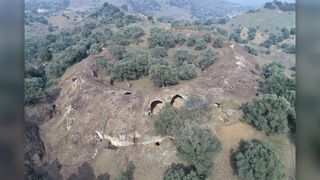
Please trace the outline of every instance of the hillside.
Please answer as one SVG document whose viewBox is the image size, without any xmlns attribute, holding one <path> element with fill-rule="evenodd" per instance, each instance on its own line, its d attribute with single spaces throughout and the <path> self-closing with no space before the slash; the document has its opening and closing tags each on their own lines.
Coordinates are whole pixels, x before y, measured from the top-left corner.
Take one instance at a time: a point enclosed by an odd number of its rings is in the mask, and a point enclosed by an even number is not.
<svg viewBox="0 0 320 180">
<path fill-rule="evenodd" d="M 27 18 L 25 48 L 25 92 L 26 126 L 25 179 L 134 179 L 138 180 L 182 179 L 245 179 L 251 175 L 240 172 L 246 164 L 237 162 L 258 162 L 264 165 L 261 170 L 259 165 L 255 177 L 271 174 L 284 179 L 294 178 L 295 162 L 295 144 L 292 140 L 295 134 L 295 68 L 295 54 L 291 51 L 294 44 L 295 34 L 292 23 L 282 24 L 272 32 L 268 33 L 258 28 L 256 22 L 244 24 L 234 29 L 227 26 L 238 18 L 250 19 L 264 13 L 275 14 L 276 10 L 262 10 L 258 12 L 241 15 L 224 25 L 190 21 L 169 21 L 152 18 L 133 12 L 138 11 L 148 14 L 160 13 L 168 3 L 152 1 L 138 5 L 136 1 L 118 1 L 119 5 L 125 3 L 129 6 L 129 10 L 106 3 L 99 6 L 97 1 L 91 3 L 70 0 L 69 4 L 71 8 L 46 14 L 36 13 Z M 193 11 L 200 17 L 205 13 L 213 17 L 221 17 L 219 12 L 209 12 L 205 5 L 191 0 L 186 0 L 170 6 L 169 11 L 174 14 L 172 7 L 186 9 L 193 5 Z M 240 7 L 233 3 L 218 4 L 225 1 L 208 1 L 217 3 L 222 14 Z M 272 25 L 282 22 L 264 17 Z M 272 42 L 269 47 L 265 47 L 267 40 Z M 93 5 L 97 7 L 89 10 L 85 8 Z M 51 33 L 47 27 L 56 27 Z M 248 152 L 241 152 L 248 148 Z"/>
</svg>

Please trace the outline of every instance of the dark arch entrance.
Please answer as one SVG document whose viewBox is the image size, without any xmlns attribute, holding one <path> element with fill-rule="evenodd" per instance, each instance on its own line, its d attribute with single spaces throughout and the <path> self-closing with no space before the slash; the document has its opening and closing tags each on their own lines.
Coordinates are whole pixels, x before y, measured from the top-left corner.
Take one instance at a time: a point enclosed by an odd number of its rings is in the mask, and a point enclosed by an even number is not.
<svg viewBox="0 0 320 180">
<path fill-rule="evenodd" d="M 158 100 L 154 101 L 153 101 L 150 106 L 150 114 L 152 115 L 154 110 L 157 106 L 158 105 L 164 103 L 162 101 Z"/>
<path fill-rule="evenodd" d="M 173 97 L 172 98 L 170 102 L 171 105 L 173 105 L 173 103 L 174 103 L 176 99 L 180 98 L 181 99 L 185 99 L 180 95 L 178 94 Z"/>
</svg>

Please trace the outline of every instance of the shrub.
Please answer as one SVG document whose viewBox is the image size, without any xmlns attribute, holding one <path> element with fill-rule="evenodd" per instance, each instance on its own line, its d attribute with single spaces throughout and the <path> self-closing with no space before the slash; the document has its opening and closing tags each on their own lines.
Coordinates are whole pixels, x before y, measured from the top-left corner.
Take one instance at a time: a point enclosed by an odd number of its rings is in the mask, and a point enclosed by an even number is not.
<svg viewBox="0 0 320 180">
<path fill-rule="evenodd" d="M 224 45 L 225 40 L 224 39 L 222 36 L 218 35 L 214 40 L 213 47 L 216 48 L 222 48 Z"/>
<path fill-rule="evenodd" d="M 182 33 L 178 33 L 175 37 L 175 42 L 176 44 L 183 45 L 185 43 L 186 39 L 186 38 Z"/>
<path fill-rule="evenodd" d="M 116 178 L 114 179 L 117 180 L 130 180 L 130 178 L 128 172 L 124 171 L 125 170 L 120 170 Z"/>
<path fill-rule="evenodd" d="M 257 28 L 249 28 L 248 36 L 248 40 L 250 41 L 255 39 L 257 30 L 255 29 Z"/>
<path fill-rule="evenodd" d="M 197 77 L 196 67 L 192 64 L 183 63 L 183 65 L 179 67 L 178 72 L 178 77 L 182 80 L 189 80 L 193 79 Z"/>
<path fill-rule="evenodd" d="M 155 65 L 154 65 L 150 68 L 149 73 L 150 78 L 153 82 L 156 87 L 161 87 L 174 85 L 178 84 L 178 78 L 176 70 L 172 68 L 169 66 L 157 64 Z"/>
<path fill-rule="evenodd" d="M 125 46 L 127 44 L 127 40 L 124 34 L 120 32 L 118 32 L 114 34 L 111 38 L 111 40 L 113 44 Z"/>
<path fill-rule="evenodd" d="M 274 147 L 267 143 L 256 140 L 252 140 L 243 143 L 235 155 L 236 171 L 237 175 L 242 179 L 250 180 L 259 179 L 271 179 L 278 180 L 285 179 L 284 167 L 283 160 L 280 154 L 276 151 Z"/>
<path fill-rule="evenodd" d="M 173 107 L 172 107 L 170 103 L 165 103 L 163 107 L 159 113 L 154 123 L 154 127 L 157 133 L 158 134 L 163 136 L 168 135 L 175 135 L 178 129 L 179 129 L 184 126 L 184 121 L 180 118 L 178 114 L 178 110 Z"/>
<path fill-rule="evenodd" d="M 52 56 L 51 52 L 47 49 L 49 48 L 41 47 L 43 48 L 39 48 L 38 51 L 38 56 L 40 59 L 40 60 L 45 62 L 50 60 Z"/>
<path fill-rule="evenodd" d="M 141 37 L 143 34 L 144 36 L 144 31 L 141 27 L 137 26 L 135 26 L 131 27 L 125 28 L 123 32 L 125 37 L 129 39 L 137 39 Z"/>
<path fill-rule="evenodd" d="M 150 67 L 153 65 L 160 64 L 158 65 L 162 65 L 169 66 L 169 64 L 167 60 L 168 59 L 160 58 L 149 58 L 149 63 Z"/>
<path fill-rule="evenodd" d="M 187 40 L 187 46 L 192 47 L 195 45 L 196 41 L 198 38 L 195 34 L 191 34 Z"/>
<path fill-rule="evenodd" d="M 263 76 L 264 79 L 267 79 L 272 76 L 280 73 L 284 73 L 284 68 L 281 64 L 274 62 L 272 63 L 271 63 L 264 67 L 264 71 Z"/>
<path fill-rule="evenodd" d="M 206 70 L 207 68 L 213 64 L 216 58 L 216 52 L 210 49 L 206 51 L 201 53 L 201 58 L 199 62 L 199 67 L 200 67 L 202 71 Z"/>
<path fill-rule="evenodd" d="M 86 51 L 87 54 L 97 54 L 101 51 L 102 45 L 97 43 L 96 43 L 92 45 L 91 45 L 89 50 Z"/>
<path fill-rule="evenodd" d="M 203 36 L 203 40 L 204 38 L 205 42 L 210 43 L 212 39 L 211 34 L 210 33 L 205 33 Z"/>
<path fill-rule="evenodd" d="M 121 60 L 126 52 L 126 48 L 124 46 L 120 45 L 113 45 L 111 46 L 110 47 L 110 52 L 117 60 Z"/>
<path fill-rule="evenodd" d="M 47 78 L 50 79 L 56 78 L 61 76 L 63 74 L 64 70 L 62 66 L 60 66 L 62 65 L 56 62 L 54 62 L 49 64 L 48 64 L 45 69 L 46 75 Z"/>
<path fill-rule="evenodd" d="M 98 66 L 100 66 L 107 74 L 111 73 L 113 68 L 113 64 L 110 63 L 108 59 L 102 58 L 100 59 L 98 59 L 97 62 Z"/>
<path fill-rule="evenodd" d="M 290 31 L 286 28 L 282 28 L 281 30 L 283 39 L 288 39 L 290 36 Z"/>
<path fill-rule="evenodd" d="M 44 81 L 40 78 L 32 77 L 34 78 L 25 78 L 24 80 L 25 92 L 25 102 L 28 103 L 34 103 L 39 97 L 43 89 Z"/>
<path fill-rule="evenodd" d="M 127 53 L 122 60 L 116 63 L 112 71 L 113 77 L 117 79 L 124 80 L 135 80 L 141 77 L 142 76 L 148 75 L 148 72 L 150 67 L 148 63 L 149 61 L 148 54 L 142 51 L 138 50 L 134 50 Z"/>
<path fill-rule="evenodd" d="M 269 48 L 272 46 L 273 42 L 269 39 L 266 40 L 260 44 L 260 45 L 264 47 Z"/>
<path fill-rule="evenodd" d="M 269 9 L 275 9 L 276 8 L 273 4 L 272 2 L 267 2 L 266 4 L 265 2 L 264 8 Z"/>
<path fill-rule="evenodd" d="M 177 50 L 174 55 L 174 62 L 177 67 L 179 67 L 185 62 L 189 64 L 195 64 L 195 62 L 194 58 L 192 54 L 188 54 L 190 53 L 186 50 Z"/>
<path fill-rule="evenodd" d="M 166 171 L 163 176 L 163 179 L 166 180 L 200 180 L 200 176 L 199 178 L 195 170 L 191 167 L 187 167 L 181 164 L 172 164 Z"/>
<path fill-rule="evenodd" d="M 168 56 L 167 52 L 167 48 L 166 50 L 165 48 L 160 46 L 158 46 L 154 47 L 151 51 L 151 53 L 152 57 L 157 58 L 163 58 Z"/>
<path fill-rule="evenodd" d="M 261 100 L 255 100 L 246 104 L 243 109 L 244 115 L 244 120 L 258 129 L 264 131 L 268 134 L 273 134 L 286 133 L 288 130 L 288 123 L 287 119 L 289 114 L 290 108 L 290 104 L 287 100 L 282 97 L 279 97 L 275 95 L 267 95 Z"/>
<path fill-rule="evenodd" d="M 213 160 L 216 154 L 222 151 L 222 147 L 221 143 L 215 135 L 208 129 L 203 129 L 190 125 L 192 126 L 187 126 L 180 131 L 177 135 L 173 142 L 177 148 L 177 156 L 179 157 L 187 163 L 187 165 L 191 165 L 195 167 L 198 175 L 203 176 L 201 177 L 206 177 L 211 174 L 212 169 L 213 165 Z"/>
<path fill-rule="evenodd" d="M 248 53 L 253 55 L 258 56 L 257 50 L 256 49 L 246 45 L 245 48 L 245 49 Z"/>
<path fill-rule="evenodd" d="M 183 108 L 182 106 L 179 112 L 180 115 L 183 119 L 198 120 L 201 118 L 204 118 L 211 119 L 212 115 L 212 107 L 213 109 L 212 103 L 208 100 L 200 96 L 196 95 L 191 95 L 191 96 L 187 98 L 185 102 Z"/>
<path fill-rule="evenodd" d="M 242 41 L 242 37 L 241 39 L 240 34 L 236 33 L 231 33 L 230 36 L 230 38 L 234 40 L 236 42 L 240 43 Z"/>
<path fill-rule="evenodd" d="M 197 39 L 195 43 L 195 50 L 202 50 L 206 48 L 206 41 L 202 38 L 198 39 Z"/>
<path fill-rule="evenodd" d="M 157 46 L 161 46 L 167 48 L 167 49 L 170 48 L 174 47 L 175 43 L 174 37 L 171 32 L 168 31 L 164 29 L 158 28 L 155 28 L 151 29 L 151 34 L 149 40 L 148 38 L 149 42 L 150 48 L 153 48 Z"/>
<path fill-rule="evenodd" d="M 290 35 L 296 35 L 296 28 L 294 27 L 295 28 L 291 28 L 290 33 Z"/>
</svg>

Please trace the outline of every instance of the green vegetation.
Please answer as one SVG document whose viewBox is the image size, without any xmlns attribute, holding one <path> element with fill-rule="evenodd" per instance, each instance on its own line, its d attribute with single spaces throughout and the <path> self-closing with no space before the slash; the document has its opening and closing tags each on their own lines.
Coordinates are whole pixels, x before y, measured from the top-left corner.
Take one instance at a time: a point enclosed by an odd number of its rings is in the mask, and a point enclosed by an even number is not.
<svg viewBox="0 0 320 180">
<path fill-rule="evenodd" d="M 204 38 L 200 38 L 196 40 L 195 45 L 195 50 L 201 50 L 206 49 L 206 44 L 207 46 L 206 40 L 205 42 Z"/>
<path fill-rule="evenodd" d="M 168 56 L 167 49 L 163 47 L 159 46 L 154 47 L 152 50 L 151 48 L 151 53 L 152 57 L 157 58 L 163 58 Z"/>
<path fill-rule="evenodd" d="M 202 118 L 211 119 L 212 115 L 212 103 L 208 100 L 200 96 L 196 95 L 191 95 L 185 102 L 183 107 L 181 107 L 179 112 L 180 116 L 184 119 L 195 120 L 201 120 Z"/>
<path fill-rule="evenodd" d="M 223 37 L 224 36 L 218 35 L 214 40 L 213 47 L 216 48 L 222 48 L 224 46 L 225 40 Z"/>
<path fill-rule="evenodd" d="M 175 41 L 174 37 L 172 33 L 164 29 L 158 28 L 156 27 L 151 29 L 151 34 L 148 40 L 149 40 L 149 44 L 150 48 L 155 48 L 153 47 L 160 46 L 166 48 L 166 49 L 171 48 L 175 46 Z"/>
<path fill-rule="evenodd" d="M 196 41 L 198 38 L 195 34 L 192 34 L 188 37 L 187 42 L 187 46 L 189 47 L 193 47 L 195 45 Z"/>
<path fill-rule="evenodd" d="M 202 38 L 204 39 L 206 43 L 211 43 L 212 39 L 211 34 L 209 33 L 205 33 Z"/>
<path fill-rule="evenodd" d="M 250 29 L 249 27 L 248 38 L 249 42 L 250 41 L 255 39 L 257 31 L 257 29 L 252 27 Z"/>
<path fill-rule="evenodd" d="M 169 66 L 157 64 L 150 67 L 149 74 L 150 78 L 156 87 L 162 87 L 174 85 L 178 84 L 178 80 L 177 71 Z"/>
<path fill-rule="evenodd" d="M 216 58 L 216 52 L 210 49 L 208 50 L 207 50 L 201 53 L 201 58 L 199 62 L 199 67 L 200 67 L 202 71 L 206 70 L 207 68 L 213 64 Z"/>
<path fill-rule="evenodd" d="M 144 31 L 141 27 L 137 26 L 131 26 L 133 27 L 128 27 L 123 30 L 123 33 L 126 38 L 131 39 L 137 39 L 144 35 Z"/>
<path fill-rule="evenodd" d="M 175 42 L 176 44 L 183 45 L 185 43 L 186 39 L 186 38 L 182 33 L 178 33 L 175 37 Z"/>
<path fill-rule="evenodd" d="M 244 47 L 246 51 L 250 54 L 257 56 L 258 56 L 258 53 L 256 49 L 249 46 L 245 45 L 245 47 Z"/>
<path fill-rule="evenodd" d="M 52 58 L 52 54 L 51 53 L 48 49 L 49 48 L 42 47 L 38 49 L 38 55 L 40 59 L 41 60 L 45 62 L 50 60 Z"/>
<path fill-rule="evenodd" d="M 98 59 L 96 63 L 97 63 L 99 67 L 101 67 L 104 71 L 105 72 L 108 74 L 109 74 L 111 73 L 113 68 L 113 64 L 110 63 L 108 59 L 102 58 L 100 59 Z"/>
<path fill-rule="evenodd" d="M 111 45 L 110 48 L 110 53 L 116 58 L 114 59 L 121 60 L 123 58 L 126 53 L 126 49 L 125 46 L 119 45 Z"/>
<path fill-rule="evenodd" d="M 116 178 L 114 179 L 117 180 L 130 180 L 129 174 L 125 171 L 124 170 L 120 170 Z"/>
<path fill-rule="evenodd" d="M 255 100 L 246 104 L 243 109 L 244 115 L 244 120 L 258 129 L 264 131 L 268 134 L 275 134 L 284 133 L 288 132 L 288 122 L 287 120 L 291 112 L 291 106 L 289 102 L 285 98 L 274 95 L 267 95 L 261 100 Z"/>
<path fill-rule="evenodd" d="M 263 179 L 267 179 L 280 180 L 285 179 L 284 167 L 283 160 L 281 156 L 274 148 L 274 147 L 267 143 L 256 140 L 251 140 L 253 141 L 248 141 L 243 143 L 236 154 L 235 153 L 235 158 L 236 172 L 239 178 L 248 180 Z"/>
<path fill-rule="evenodd" d="M 176 145 L 177 149 L 177 156 L 183 160 L 190 166 L 194 166 L 198 174 L 203 177 L 210 176 L 213 165 L 213 160 L 216 154 L 222 151 L 222 147 L 221 143 L 216 136 L 214 136 L 210 129 L 203 129 L 198 127 L 192 126 L 186 126 L 185 128 L 181 129 L 181 131 L 174 140 L 174 144 Z"/>
<path fill-rule="evenodd" d="M 32 77 L 34 78 L 28 78 L 24 79 L 25 95 L 25 102 L 28 103 L 33 103 L 37 100 L 41 93 L 43 89 L 44 84 L 42 79 L 40 78 Z"/>
<path fill-rule="evenodd" d="M 174 62 L 177 68 L 178 67 L 182 66 L 182 64 L 186 62 L 188 64 L 195 64 L 195 62 L 194 58 L 192 54 L 189 54 L 188 50 L 177 50 L 174 55 Z"/>
<path fill-rule="evenodd" d="M 197 77 L 197 74 L 195 65 L 186 63 L 182 63 L 184 64 L 178 68 L 178 77 L 182 80 L 189 80 L 193 79 Z"/>
<path fill-rule="evenodd" d="M 198 177 L 198 176 L 195 170 L 191 167 L 187 167 L 181 164 L 172 164 L 166 171 L 163 176 L 163 179 L 166 180 L 199 180 L 202 178 Z"/>
</svg>

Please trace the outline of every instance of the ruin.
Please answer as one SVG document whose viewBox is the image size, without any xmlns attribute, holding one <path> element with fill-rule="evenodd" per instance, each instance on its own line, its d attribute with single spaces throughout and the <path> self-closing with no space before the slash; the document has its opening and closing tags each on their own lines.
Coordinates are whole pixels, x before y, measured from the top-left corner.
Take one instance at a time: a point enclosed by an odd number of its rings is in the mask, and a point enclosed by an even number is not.
<svg viewBox="0 0 320 180">
<path fill-rule="evenodd" d="M 152 102 L 150 106 L 150 115 L 155 114 L 157 114 L 161 109 L 161 107 L 159 107 L 159 104 L 163 104 L 163 102 L 159 100 L 156 100 Z"/>
</svg>

